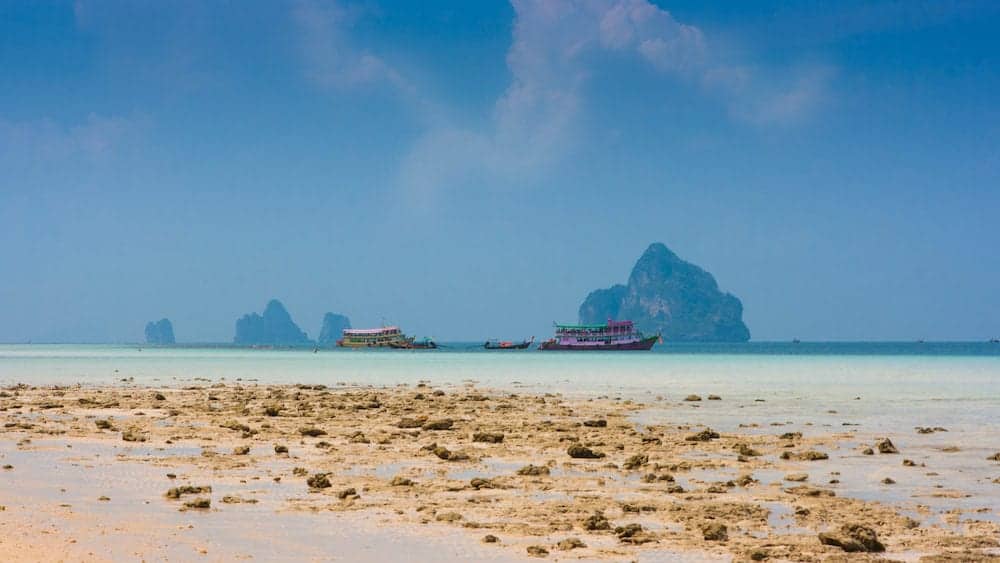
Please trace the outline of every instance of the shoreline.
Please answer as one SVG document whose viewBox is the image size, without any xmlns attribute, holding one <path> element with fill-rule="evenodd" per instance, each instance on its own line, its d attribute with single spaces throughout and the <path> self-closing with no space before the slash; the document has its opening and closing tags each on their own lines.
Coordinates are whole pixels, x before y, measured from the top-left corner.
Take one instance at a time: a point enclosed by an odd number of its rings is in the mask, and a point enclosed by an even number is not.
<svg viewBox="0 0 1000 563">
<path fill-rule="evenodd" d="M 383 388 L 201 381 L 179 386 L 90 385 L 72 386 L 7 386 L 0 395 L 0 464 L 14 466 L 0 471 L 3 490 L 18 491 L 2 501 L 0 547 L 18 560 L 52 549 L 96 559 L 116 541 L 132 547 L 130 554 L 155 555 L 166 545 L 188 546 L 211 559 L 247 556 L 267 560 L 281 557 L 247 539 L 285 517 L 314 553 L 296 553 L 297 558 L 329 558 L 350 549 L 351 541 L 371 537 L 373 560 L 401 549 L 415 553 L 442 537 L 464 557 L 519 560 L 546 552 L 549 558 L 668 560 L 672 558 L 818 560 L 845 552 L 820 542 L 819 533 L 836 533 L 840 524 L 858 523 L 872 529 L 891 557 L 915 560 L 923 556 L 987 558 L 997 554 L 1000 522 L 996 504 L 998 484 L 984 483 L 973 490 L 951 486 L 946 458 L 957 454 L 917 445 L 912 436 L 889 437 L 904 447 L 900 453 L 863 455 L 877 437 L 848 427 L 811 427 L 803 434 L 799 425 L 783 422 L 715 433 L 706 426 L 712 416 L 691 416 L 709 400 L 658 399 L 645 404 L 621 398 L 514 392 L 465 385 L 400 385 Z M 341 521 L 383 519 L 372 530 L 342 537 L 339 543 L 317 532 L 328 528 L 333 514 Z M 180 485 L 209 486 L 213 490 L 168 500 L 163 494 Z M 198 545 L 200 527 L 215 529 L 215 543 Z M 178 528 L 177 515 L 198 520 L 189 533 Z M 105 518 L 129 523 L 106 527 L 95 538 L 96 526 Z M 594 452 L 592 459 L 570 457 L 573 446 Z M 209 508 L 184 508 L 194 498 L 208 498 Z M 1000 472 L 996 463 L 981 457 L 981 470 Z M 40 512 L 55 531 L 45 532 L 35 520 Z M 379 533 L 403 543 L 394 548 Z M 480 541 L 490 534 L 500 540 L 492 544 Z M 931 431 L 922 440 L 948 435 Z M 362 551 L 345 557 L 363 561 Z M 891 492 L 910 486 L 913 494 Z"/>
</svg>

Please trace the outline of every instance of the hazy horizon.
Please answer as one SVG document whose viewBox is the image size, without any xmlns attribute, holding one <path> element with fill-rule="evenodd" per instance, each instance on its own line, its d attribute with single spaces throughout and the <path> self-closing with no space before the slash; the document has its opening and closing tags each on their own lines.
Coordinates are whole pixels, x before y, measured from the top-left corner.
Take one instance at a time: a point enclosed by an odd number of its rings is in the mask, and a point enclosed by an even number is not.
<svg viewBox="0 0 1000 563">
<path fill-rule="evenodd" d="M 986 1 L 760 2 L 724 6 L 695 1 L 599 0 L 592 2 L 397 2 L 385 0 L 218 3 L 57 0 L 44 3 L 6 2 L 0 10 L 0 342 L 141 342 L 146 322 L 169 317 L 179 343 L 232 342 L 236 319 L 278 298 L 313 340 L 326 312 L 343 313 L 358 327 L 397 323 L 407 332 L 444 341 L 547 336 L 553 321 L 572 322 L 589 291 L 624 282 L 647 245 L 657 241 L 714 275 L 721 289 L 740 298 L 753 340 L 879 341 L 981 341 L 1000 336 L 1000 138 L 1000 4 Z"/>
</svg>

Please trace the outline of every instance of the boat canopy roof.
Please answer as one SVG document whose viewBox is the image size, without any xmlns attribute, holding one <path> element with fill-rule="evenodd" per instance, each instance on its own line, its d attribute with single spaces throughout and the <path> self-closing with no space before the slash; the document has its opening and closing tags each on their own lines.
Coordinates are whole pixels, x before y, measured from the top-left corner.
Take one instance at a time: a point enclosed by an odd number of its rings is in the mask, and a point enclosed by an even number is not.
<svg viewBox="0 0 1000 563">
<path fill-rule="evenodd" d="M 610 327 L 625 327 L 633 325 L 632 320 L 618 321 L 609 320 L 607 323 L 597 324 L 560 324 L 556 323 L 556 328 L 562 330 L 597 330 L 606 329 Z"/>
<path fill-rule="evenodd" d="M 388 326 L 390 327 L 385 327 L 370 329 L 344 329 L 342 334 L 349 335 L 371 335 L 398 331 L 400 329 L 396 326 Z"/>
<path fill-rule="evenodd" d="M 603 329 L 607 328 L 607 324 L 556 324 L 556 329 L 583 330 L 594 330 Z"/>
</svg>

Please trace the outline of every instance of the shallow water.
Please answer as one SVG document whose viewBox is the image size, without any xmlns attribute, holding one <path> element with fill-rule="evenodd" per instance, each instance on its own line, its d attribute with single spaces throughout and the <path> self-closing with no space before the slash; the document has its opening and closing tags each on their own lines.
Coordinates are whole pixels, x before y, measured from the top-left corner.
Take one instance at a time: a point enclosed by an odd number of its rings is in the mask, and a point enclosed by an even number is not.
<svg viewBox="0 0 1000 563">
<path fill-rule="evenodd" d="M 734 431 L 742 425 L 759 425 L 740 431 L 770 433 L 780 429 L 801 431 L 806 435 L 839 431 L 903 434 L 901 447 L 943 444 L 982 450 L 1000 449 L 1000 344 L 909 344 L 855 343 L 815 344 L 753 343 L 735 344 L 658 346 L 653 352 L 622 353 L 488 352 L 460 344 L 438 351 L 274 350 L 216 347 L 141 348 L 134 346 L 62 345 L 0 345 L 0 384 L 121 384 L 123 379 L 139 385 L 186 385 L 218 380 L 270 383 L 342 383 L 390 386 L 404 383 L 461 384 L 467 382 L 514 391 L 549 392 L 583 397 L 605 395 L 640 401 L 651 406 L 637 421 L 646 424 L 705 424 L 722 431 Z M 952 432 L 915 437 L 914 426 L 943 426 Z M 680 402 L 690 393 L 722 395 L 723 401 Z"/>
<path fill-rule="evenodd" d="M 225 347 L 150 348 L 131 346 L 75 345 L 0 345 L 0 384 L 121 384 L 123 379 L 138 385 L 187 385 L 219 380 L 268 383 L 343 383 L 382 386 L 428 382 L 435 384 L 475 384 L 514 391 L 549 392 L 581 397 L 605 395 L 640 401 L 650 407 L 636 421 L 645 424 L 703 424 L 719 430 L 766 433 L 797 430 L 807 435 L 835 432 L 902 434 L 900 448 L 954 445 L 985 455 L 1000 444 L 1000 343 L 883 343 L 752 343 L 658 346 L 651 352 L 623 353 L 488 352 L 462 343 L 437 351 L 314 350 L 310 349 L 266 350 Z M 691 393 L 722 395 L 723 401 L 680 402 Z M 943 426 L 951 432 L 916 436 L 914 426 Z"/>
<path fill-rule="evenodd" d="M 312 350 L 308 349 L 271 350 L 217 347 L 146 348 L 131 346 L 76 345 L 0 345 L 0 383 L 113 383 L 129 377 L 140 383 L 189 381 L 198 378 L 288 383 L 293 382 L 332 383 L 345 382 L 390 385 L 421 380 L 456 383 L 472 380 L 481 384 L 508 388 L 527 386 L 573 393 L 626 393 L 634 397 L 661 394 L 676 398 L 687 392 L 727 394 L 740 400 L 815 397 L 834 400 L 865 396 L 892 397 L 903 400 L 996 400 L 1000 393 L 1000 344 L 770 344 L 725 345 L 670 345 L 639 353 L 561 353 L 530 351 L 493 353 L 462 345 L 435 351 Z"/>
<path fill-rule="evenodd" d="M 218 347 L 139 348 L 134 346 L 0 345 L 0 384 L 121 384 L 123 379 L 138 385 L 186 385 L 218 380 L 269 383 L 343 383 L 388 386 L 426 381 L 436 385 L 469 383 L 519 392 L 547 392 L 579 397 L 607 395 L 642 402 L 648 407 L 635 417 L 640 424 L 709 426 L 721 432 L 762 433 L 802 432 L 804 436 L 849 433 L 855 447 L 826 448 L 832 460 L 822 468 L 841 471 L 837 494 L 930 507 L 931 511 L 988 509 L 977 517 L 995 520 L 1000 502 L 1000 486 L 991 481 L 1000 476 L 1000 465 L 984 459 L 1000 449 L 1000 344 L 784 344 L 754 343 L 734 345 L 675 345 L 658 347 L 649 353 L 604 353 L 486 352 L 462 344 L 436 351 L 264 350 Z M 890 436 L 902 453 L 896 456 L 861 457 L 858 448 L 880 436 Z M 684 396 L 720 394 L 722 401 L 683 402 Z M 814 468 L 802 463 L 813 484 L 824 485 L 832 476 L 813 474 Z M 917 434 L 915 426 L 942 426 L 949 432 Z M 927 464 L 926 468 L 900 466 L 903 458 Z M 972 496 L 947 499 L 938 495 L 949 490 Z M 879 481 L 890 476 L 898 483 L 887 487 Z M 948 446 L 959 448 L 955 453 L 942 452 Z M 490 474 L 488 466 L 476 473 Z"/>
</svg>

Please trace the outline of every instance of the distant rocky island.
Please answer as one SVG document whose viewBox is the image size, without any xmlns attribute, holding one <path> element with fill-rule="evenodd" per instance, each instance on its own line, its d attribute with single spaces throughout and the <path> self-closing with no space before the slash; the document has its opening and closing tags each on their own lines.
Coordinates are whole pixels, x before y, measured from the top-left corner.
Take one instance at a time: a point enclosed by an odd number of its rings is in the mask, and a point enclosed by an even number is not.
<svg viewBox="0 0 1000 563">
<path fill-rule="evenodd" d="M 308 336 L 292 319 L 282 303 L 276 299 L 272 299 L 267 304 L 262 314 L 248 313 L 236 321 L 236 332 L 233 340 L 234 344 L 249 346 L 301 346 L 317 344 L 323 346 L 333 345 L 342 335 L 343 328 L 351 328 L 349 317 L 328 311 L 324 316 L 319 338 L 315 343 Z"/>
<path fill-rule="evenodd" d="M 297 326 L 281 302 L 273 298 L 265 307 L 263 314 L 249 313 L 237 320 L 234 343 L 240 345 L 307 345 L 312 343 L 305 332 Z"/>
<path fill-rule="evenodd" d="M 158 345 L 171 345 L 176 343 L 171 320 L 164 318 L 157 321 L 152 321 L 146 324 L 145 329 L 145 338 L 147 344 Z"/>
<path fill-rule="evenodd" d="M 351 328 L 351 324 L 349 318 L 344 315 L 328 312 L 324 316 L 320 334 L 317 340 L 317 344 L 321 346 L 329 346 L 333 344 L 342 337 L 342 330 Z"/>
<path fill-rule="evenodd" d="M 751 334 L 742 319 L 742 302 L 733 295 L 721 292 L 714 277 L 703 269 L 680 258 L 661 243 L 652 243 L 636 263 L 626 285 L 620 284 L 591 292 L 579 308 L 580 323 L 604 323 L 608 318 L 617 320 L 632 319 L 642 331 L 653 334 L 660 332 L 666 341 L 695 342 L 744 342 L 749 340 Z"/>
</svg>

